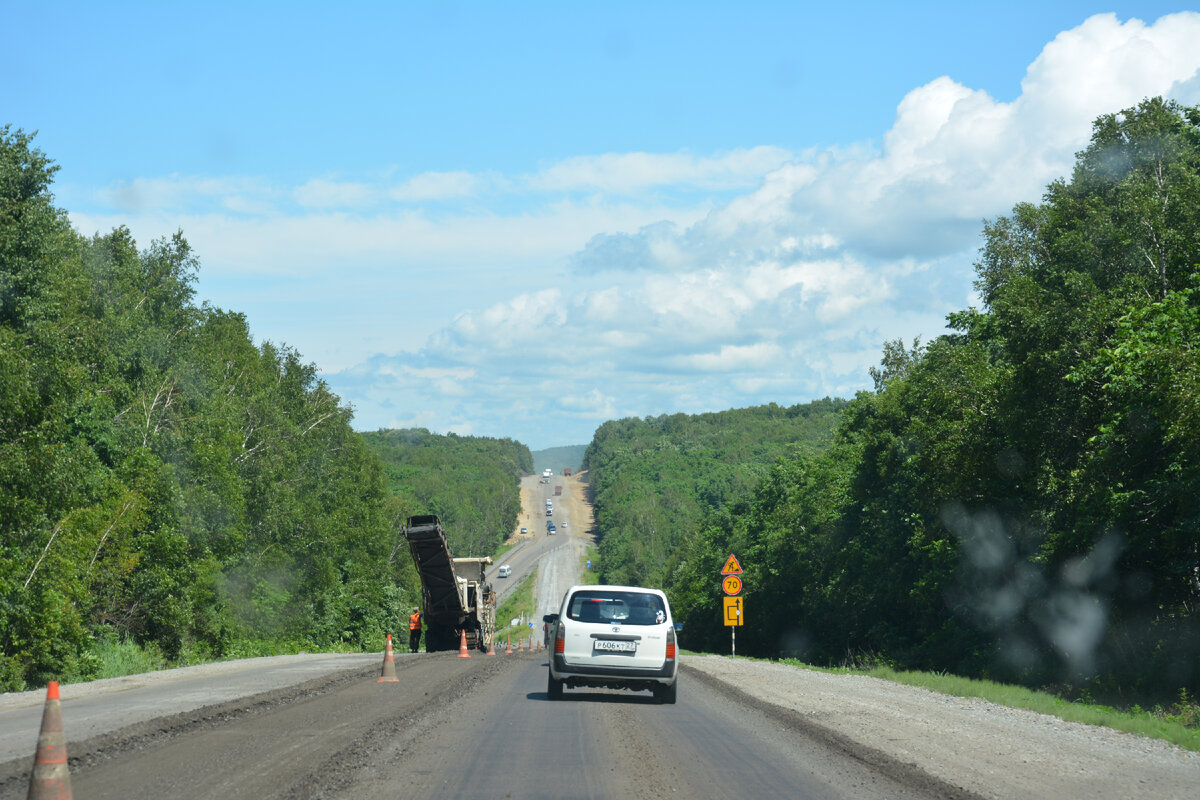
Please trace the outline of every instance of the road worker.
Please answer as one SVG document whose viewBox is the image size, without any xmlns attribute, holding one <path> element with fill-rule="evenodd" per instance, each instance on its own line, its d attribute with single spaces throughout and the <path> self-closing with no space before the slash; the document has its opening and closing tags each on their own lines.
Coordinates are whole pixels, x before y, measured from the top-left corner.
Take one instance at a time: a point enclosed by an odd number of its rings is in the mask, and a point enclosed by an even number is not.
<svg viewBox="0 0 1200 800">
<path fill-rule="evenodd" d="M 410 652 L 418 652 L 421 635 L 421 614 L 418 607 L 414 607 L 412 613 L 409 618 L 410 644 Z"/>
</svg>

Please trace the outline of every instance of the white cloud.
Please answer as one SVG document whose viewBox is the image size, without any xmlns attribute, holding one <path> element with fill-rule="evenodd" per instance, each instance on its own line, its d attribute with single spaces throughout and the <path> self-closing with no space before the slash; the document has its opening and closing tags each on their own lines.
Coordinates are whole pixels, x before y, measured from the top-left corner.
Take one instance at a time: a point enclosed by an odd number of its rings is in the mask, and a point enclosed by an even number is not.
<svg viewBox="0 0 1200 800">
<path fill-rule="evenodd" d="M 293 197 L 300 206 L 307 208 L 347 208 L 366 207 L 378 201 L 378 192 L 367 184 L 359 182 L 342 182 L 317 178 L 309 181 L 293 191 Z"/>
<path fill-rule="evenodd" d="M 616 414 L 615 398 L 593 387 L 589 392 L 582 395 L 568 395 L 561 398 L 561 404 L 566 409 L 589 420 L 610 418 Z"/>
<path fill-rule="evenodd" d="M 1151 26 L 1137 20 L 1121 23 L 1112 15 L 1097 15 L 1048 44 L 1026 73 L 1020 98 L 1005 104 L 943 76 L 911 91 L 899 104 L 892 128 L 884 134 L 880 150 L 849 149 L 807 154 L 804 163 L 790 163 L 767 175 L 760 188 L 717 210 L 691 229 L 674 233 L 652 225 L 635 234 L 600 237 L 576 261 L 590 269 L 678 269 L 784 252 L 798 257 L 835 246 L 862 259 L 934 258 L 970 250 L 977 240 L 981 219 L 1007 212 L 1018 200 L 1038 198 L 1047 182 L 1068 172 L 1076 151 L 1085 144 L 1094 117 L 1136 104 L 1142 98 L 1171 91 L 1190 92 L 1200 65 L 1200 15 L 1188 12 L 1165 17 Z"/>
<path fill-rule="evenodd" d="M 290 216 L 277 207 L 253 218 L 217 211 L 172 210 L 171 205 L 148 203 L 140 213 L 71 213 L 74 226 L 84 232 L 105 231 L 126 224 L 142 243 L 182 229 L 204 262 L 206 274 L 269 275 L 303 278 L 350 269 L 405 269 L 417 263 L 434 272 L 438 280 L 448 280 L 451 271 L 497 265 L 545 270 L 584 246 L 597 230 L 635 229 L 651 219 L 671 218 L 690 225 L 704 214 L 702 209 L 655 204 L 574 202 L 562 201 L 506 215 L 464 209 L 434 217 L 418 209 L 375 211 L 369 215 L 348 213 L 344 210 L 310 210 Z"/>
<path fill-rule="evenodd" d="M 1017 201 L 1038 199 L 1048 182 L 1068 172 L 1096 117 L 1166 92 L 1191 103 L 1200 99 L 1200 14 L 1184 12 L 1148 24 L 1099 14 L 1053 39 L 1026 71 L 1019 98 L 1005 103 L 945 75 L 913 89 L 898 103 L 893 124 L 874 141 L 795 153 L 764 145 L 719 153 L 611 153 L 568 158 L 524 176 L 432 171 L 396 181 L 315 179 L 285 190 L 250 179 L 169 178 L 114 186 L 104 194 L 114 213 L 72 216 L 84 231 L 128 223 L 141 241 L 184 228 L 209 273 L 223 280 L 327 288 L 323 302 L 357 308 L 366 293 L 390 292 L 387 312 L 356 325 L 384 330 L 359 334 L 373 349 L 325 360 L 327 343 L 346 334 L 316 313 L 301 333 L 281 336 L 319 363 L 357 364 L 328 375 L 334 389 L 356 405 L 359 427 L 399 425 L 517 436 L 536 446 L 586 441 L 597 424 L 616 415 L 708 410 L 849 394 L 866 385 L 884 339 L 937 336 L 947 313 L 967 305 L 982 218 L 1006 214 Z"/>
<path fill-rule="evenodd" d="M 454 320 L 448 329 L 440 334 L 460 347 L 488 350 L 507 350 L 514 347 L 524 347 L 546 335 L 547 330 L 560 328 L 566 323 L 566 310 L 563 306 L 562 293 L 556 289 L 548 289 L 534 293 L 519 295 L 511 300 L 496 304 L 479 313 L 461 313 Z"/>
<path fill-rule="evenodd" d="M 160 178 L 143 178 L 115 183 L 97 192 L 93 200 L 127 214 L 151 213 L 165 209 L 182 209 L 212 207 L 243 213 L 261 213 L 271 207 L 269 200 L 277 194 L 267 182 L 255 178 L 182 176 L 175 174 Z"/>
<path fill-rule="evenodd" d="M 778 151 L 712 157 L 628 155 L 572 158 L 540 172 L 528 185 L 561 191 L 587 189 L 619 194 L 676 182 L 728 187 L 742 181 L 755 188 L 689 225 L 658 221 L 632 229 L 602 228 L 574 258 L 574 288 L 526 295 L 462 315 L 423 352 L 429 359 L 475 363 L 482 373 L 517 374 L 530 362 L 556 378 L 555 400 L 516 424 L 534 425 L 537 413 L 592 414 L 591 425 L 618 413 L 644 414 L 741 406 L 772 400 L 784 403 L 830 394 L 846 395 L 868 384 L 866 368 L 876 362 L 883 339 L 936 336 L 947 313 L 967 304 L 972 276 L 970 266 L 983 218 L 1006 213 L 1016 201 L 1038 199 L 1047 182 L 1069 171 L 1076 151 L 1086 145 L 1092 119 L 1160 93 L 1195 91 L 1200 59 L 1200 15 L 1187 13 L 1165 17 L 1152 25 L 1101 14 L 1054 39 L 1028 68 L 1020 97 L 1007 104 L 945 76 L 906 94 L 878 148 L 844 147 L 791 158 Z M 489 411 L 479 408 L 455 413 L 487 419 Z M 754 180 L 747 163 L 766 171 Z M 604 390 L 596 388 L 596 373 L 605 375 Z"/>
<path fill-rule="evenodd" d="M 743 189 L 757 185 L 763 175 L 789 161 L 793 157 L 788 151 L 772 146 L 760 146 L 748 149 L 739 149 L 711 157 L 697 157 L 686 153 L 666 154 L 641 153 L 608 154 L 569 158 L 548 167 L 527 179 L 528 186 L 540 191 L 599 191 L 611 194 L 628 194 L 654 187 L 694 187 L 712 190 Z"/>
<path fill-rule="evenodd" d="M 464 170 L 452 172 L 427 172 L 413 177 L 387 192 L 394 199 L 402 202 L 413 203 L 457 199 L 471 196 L 477 193 L 484 184 L 484 179 Z"/>
<path fill-rule="evenodd" d="M 706 372 L 739 372 L 748 369 L 777 369 L 784 361 L 784 350 L 773 342 L 758 342 L 750 345 L 722 345 L 717 352 L 697 354 L 683 357 L 678 361 L 685 367 Z M 752 381 L 761 384 L 762 378 Z"/>
</svg>

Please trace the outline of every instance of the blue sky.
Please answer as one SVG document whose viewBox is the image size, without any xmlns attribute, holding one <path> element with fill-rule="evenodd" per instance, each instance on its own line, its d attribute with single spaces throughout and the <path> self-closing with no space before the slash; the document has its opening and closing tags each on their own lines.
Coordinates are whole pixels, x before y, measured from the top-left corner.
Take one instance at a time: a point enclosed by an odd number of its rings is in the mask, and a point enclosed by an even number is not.
<svg viewBox="0 0 1200 800">
<path fill-rule="evenodd" d="M 884 340 L 940 334 L 946 313 L 969 306 L 982 219 L 1002 214 L 1068 171 L 1094 117 L 1159 93 L 1200 104 L 1200 14 L 1162 3 L 448 3 L 248 4 L 4 2 L 0 121 L 38 133 L 37 144 L 60 165 L 55 198 L 85 235 L 126 224 L 143 246 L 182 228 L 201 260 L 199 298 L 246 314 L 256 338 L 294 346 L 353 407 L 358 428 L 407 427 L 516 438 L 536 448 L 584 442 L 604 419 L 798 402 L 865 389 Z"/>
</svg>

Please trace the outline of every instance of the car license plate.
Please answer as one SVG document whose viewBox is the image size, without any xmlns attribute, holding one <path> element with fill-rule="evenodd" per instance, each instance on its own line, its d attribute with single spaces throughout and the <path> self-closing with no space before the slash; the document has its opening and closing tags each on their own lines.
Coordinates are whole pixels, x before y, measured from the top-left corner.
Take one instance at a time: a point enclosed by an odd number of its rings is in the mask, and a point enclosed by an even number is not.
<svg viewBox="0 0 1200 800">
<path fill-rule="evenodd" d="M 636 642 L 628 640 L 595 640 L 594 647 L 594 651 L 621 652 L 627 652 L 631 653 L 636 652 Z"/>
</svg>

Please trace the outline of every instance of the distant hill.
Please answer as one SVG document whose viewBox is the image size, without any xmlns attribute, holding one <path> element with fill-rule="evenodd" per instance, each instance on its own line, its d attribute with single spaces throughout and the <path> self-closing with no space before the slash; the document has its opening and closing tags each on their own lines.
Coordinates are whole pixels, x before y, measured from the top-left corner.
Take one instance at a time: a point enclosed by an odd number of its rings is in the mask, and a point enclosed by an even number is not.
<svg viewBox="0 0 1200 800">
<path fill-rule="evenodd" d="M 586 444 L 556 447 L 532 452 L 535 473 L 539 473 L 548 468 L 553 470 L 555 474 L 562 474 L 563 469 L 568 467 L 577 472 L 582 466 L 584 454 L 587 448 Z"/>
</svg>

